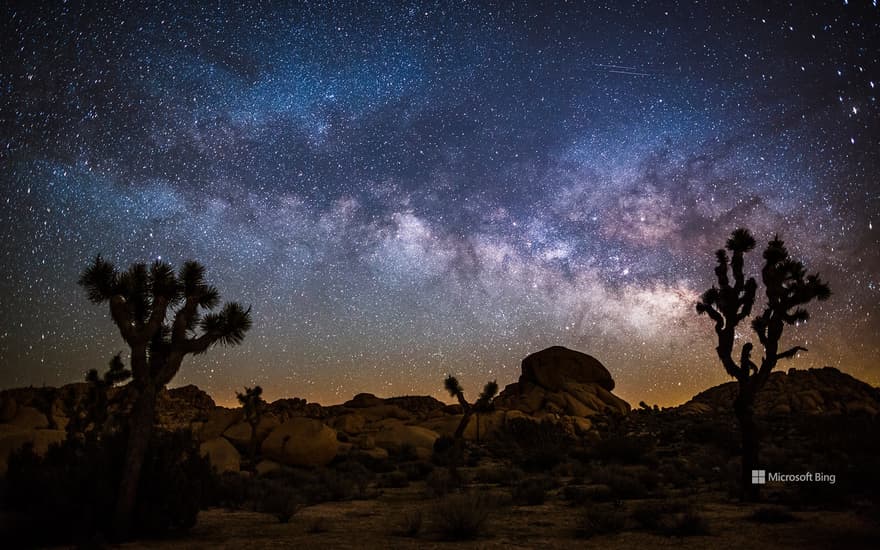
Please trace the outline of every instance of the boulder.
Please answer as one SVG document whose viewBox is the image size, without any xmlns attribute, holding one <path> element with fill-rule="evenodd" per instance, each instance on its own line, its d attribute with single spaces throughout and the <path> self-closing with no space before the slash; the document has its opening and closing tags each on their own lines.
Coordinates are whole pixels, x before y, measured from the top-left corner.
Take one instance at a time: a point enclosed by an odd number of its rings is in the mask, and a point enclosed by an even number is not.
<svg viewBox="0 0 880 550">
<path fill-rule="evenodd" d="M 199 440 L 206 441 L 219 437 L 231 426 L 241 420 L 243 414 L 241 409 L 232 409 L 221 407 L 216 407 L 207 414 L 207 420 L 202 427 L 199 433 Z"/>
<path fill-rule="evenodd" d="M 271 460 L 262 460 L 256 465 L 255 470 L 257 475 L 260 476 L 268 474 L 281 469 L 281 464 Z"/>
<path fill-rule="evenodd" d="M 356 395 L 350 400 L 343 404 L 344 407 L 353 408 L 362 408 L 384 405 L 384 400 L 375 396 L 374 394 L 368 393 L 361 393 Z"/>
<path fill-rule="evenodd" d="M 468 440 L 477 441 L 477 440 L 484 441 L 492 436 L 492 434 L 504 426 L 505 418 L 505 411 L 499 410 L 488 412 L 472 416 L 464 431 L 463 437 Z M 461 421 L 459 416 L 456 421 Z"/>
<path fill-rule="evenodd" d="M 380 447 L 376 447 L 371 449 L 361 449 L 353 450 L 352 454 L 355 456 L 364 456 L 369 457 L 375 460 L 384 460 L 389 458 L 389 453 L 384 449 Z"/>
<path fill-rule="evenodd" d="M 553 346 L 527 356 L 522 362 L 522 374 L 521 378 L 535 383 L 549 390 L 558 391 L 562 389 L 565 382 L 573 382 L 585 384 L 597 384 L 609 391 L 614 390 L 614 382 L 608 370 L 596 359 L 589 355 L 560 346 Z"/>
<path fill-rule="evenodd" d="M 43 429 L 48 427 L 48 420 L 45 414 L 33 407 L 28 406 L 18 407 L 16 414 L 8 423 L 22 430 L 30 430 Z"/>
<path fill-rule="evenodd" d="M 200 447 L 200 452 L 202 456 L 206 456 L 218 473 L 235 472 L 239 472 L 241 458 L 239 453 L 233 445 L 226 439 L 222 437 L 219 437 L 203 442 Z"/>
<path fill-rule="evenodd" d="M 611 393 L 614 383 L 609 372 L 598 360 L 586 354 L 559 346 L 554 346 L 530 355 L 522 361 L 522 371 L 518 382 L 506 386 L 494 403 L 497 408 L 521 411 L 537 417 L 552 416 L 571 416 L 584 418 L 602 414 L 625 415 L 631 410 L 629 404 Z M 582 427 L 593 423 L 580 423 Z"/>
<path fill-rule="evenodd" d="M 444 436 L 452 436 L 456 430 L 462 417 L 460 413 L 427 419 L 419 424 L 422 427 L 430 430 Z"/>
<path fill-rule="evenodd" d="M 357 434 L 363 431 L 367 420 L 360 414 L 356 413 L 350 413 L 348 414 L 344 414 L 333 419 L 332 424 L 335 429 L 351 435 Z"/>
<path fill-rule="evenodd" d="M 271 431 L 262 444 L 262 451 L 265 456 L 284 464 L 295 466 L 322 466 L 327 464 L 337 455 L 338 444 L 336 431 L 317 420 L 301 417 L 293 417 L 281 424 Z"/>
<path fill-rule="evenodd" d="M 391 452 L 398 452 L 405 447 L 411 447 L 417 450 L 419 448 L 433 450 L 434 441 L 440 436 L 437 432 L 423 427 L 400 424 L 395 424 L 384 428 L 374 435 L 376 445 Z"/>
<path fill-rule="evenodd" d="M 246 450 L 251 443 L 251 436 L 252 430 L 250 424 L 244 421 L 240 421 L 232 425 L 223 432 L 223 436 L 239 448 Z M 257 425 L 256 434 L 257 444 L 261 443 L 275 427 L 281 424 L 274 416 L 268 415 L 264 415 Z"/>
</svg>

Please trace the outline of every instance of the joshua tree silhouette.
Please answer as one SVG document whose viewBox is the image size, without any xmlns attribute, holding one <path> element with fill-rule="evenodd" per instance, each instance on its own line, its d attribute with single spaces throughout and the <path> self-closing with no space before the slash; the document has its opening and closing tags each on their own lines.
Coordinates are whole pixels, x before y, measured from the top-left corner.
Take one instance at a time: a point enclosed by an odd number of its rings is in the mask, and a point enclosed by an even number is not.
<svg viewBox="0 0 880 550">
<path fill-rule="evenodd" d="M 236 392 L 237 399 L 243 408 L 244 419 L 251 426 L 251 438 L 249 448 L 250 459 L 253 460 L 256 454 L 257 436 L 257 428 L 262 418 L 266 403 L 262 397 L 262 389 L 259 385 L 252 388 L 246 388 L 244 393 Z"/>
<path fill-rule="evenodd" d="M 455 440 L 459 440 L 463 438 L 464 433 L 473 415 L 490 411 L 492 407 L 492 401 L 497 393 L 498 389 L 498 385 L 496 381 L 487 382 L 477 400 L 472 404 L 468 403 L 464 397 L 464 392 L 459 382 L 456 377 L 449 375 L 444 382 L 444 386 L 451 396 L 457 399 L 462 408 L 463 416 L 453 436 Z M 479 423 L 478 425 L 477 439 L 479 440 Z"/>
<path fill-rule="evenodd" d="M 744 278 L 744 254 L 755 247 L 755 239 L 748 230 L 740 228 L 734 231 L 726 243 L 726 249 L 719 249 L 715 254 L 717 262 L 715 273 L 718 284 L 705 291 L 696 306 L 697 314 L 707 314 L 715 323 L 715 330 L 718 339 L 717 354 L 727 373 L 738 380 L 739 390 L 733 405 L 742 435 L 742 463 L 741 480 L 744 500 L 758 499 L 758 485 L 751 483 L 751 470 L 758 468 L 758 449 L 759 437 L 754 417 L 754 403 L 756 394 L 763 386 L 779 360 L 793 358 L 798 352 L 808 350 L 798 345 L 779 353 L 779 344 L 785 325 L 796 325 L 809 319 L 809 313 L 801 307 L 814 299 L 825 301 L 831 294 L 829 287 L 817 274 L 807 275 L 802 262 L 792 259 L 782 240 L 777 236 L 769 242 L 763 254 L 765 262 L 761 272 L 767 300 L 763 313 L 752 320 L 751 326 L 763 348 L 763 355 L 758 366 L 752 359 L 753 343 L 747 342 L 742 345 L 738 364 L 733 357 L 738 324 L 751 315 L 758 286 L 754 278 Z M 731 270 L 733 277 L 732 285 L 729 276 Z M 728 257 L 727 251 L 732 252 L 732 258 Z"/>
<path fill-rule="evenodd" d="M 77 404 L 69 403 L 67 407 L 70 412 L 70 421 L 67 427 L 68 437 L 84 434 L 91 426 L 91 433 L 96 437 L 102 437 L 108 418 L 111 402 L 108 395 L 108 391 L 117 384 L 126 381 L 131 377 L 131 373 L 125 366 L 121 358 L 121 353 L 117 353 L 109 362 L 109 369 L 102 377 L 95 368 L 87 372 L 85 379 L 89 386 L 88 392 L 84 402 Z"/>
<path fill-rule="evenodd" d="M 81 276 L 78 283 L 87 291 L 90 300 L 96 304 L 109 303 L 110 314 L 123 339 L 130 346 L 132 382 L 128 385 L 133 403 L 128 421 L 128 432 L 125 463 L 115 511 L 114 524 L 117 537 L 124 538 L 129 534 L 143 460 L 152 435 L 157 397 L 160 390 L 175 377 L 186 355 L 205 353 L 213 344 L 238 345 L 251 327 L 250 311 L 235 302 L 226 303 L 220 311 L 213 311 L 220 303 L 219 291 L 204 281 L 204 266 L 194 261 L 185 262 L 177 275 L 168 263 L 156 261 L 149 267 L 142 263 L 133 264 L 122 273 L 98 255 Z"/>
<path fill-rule="evenodd" d="M 472 405 L 465 400 L 463 389 L 456 377 L 449 375 L 444 382 L 444 386 L 451 396 L 457 399 L 462 408 L 463 416 L 453 436 L 453 443 L 449 463 L 449 471 L 454 480 L 459 480 L 457 466 L 460 460 L 462 452 L 462 445 L 464 433 L 473 415 L 491 410 L 492 402 L 499 388 L 496 381 L 487 382 L 477 400 Z M 479 440 L 479 423 L 477 436 Z"/>
</svg>

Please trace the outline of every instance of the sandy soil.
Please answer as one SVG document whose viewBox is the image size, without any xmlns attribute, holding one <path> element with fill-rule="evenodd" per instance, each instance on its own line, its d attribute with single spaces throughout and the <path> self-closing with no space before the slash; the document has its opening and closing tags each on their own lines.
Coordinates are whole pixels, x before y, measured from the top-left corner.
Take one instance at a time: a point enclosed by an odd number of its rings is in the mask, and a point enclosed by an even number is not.
<svg viewBox="0 0 880 550">
<path fill-rule="evenodd" d="M 703 548 L 722 549 L 767 548 L 775 549 L 880 548 L 880 528 L 854 513 L 821 511 L 794 512 L 797 521 L 772 525 L 755 523 L 746 519 L 755 507 L 728 501 L 720 494 L 700 495 L 698 502 L 709 523 L 711 534 L 703 536 L 669 537 L 635 530 L 583 540 L 574 536 L 579 509 L 557 498 L 551 498 L 541 506 L 500 506 L 491 516 L 486 534 L 472 542 L 443 542 L 432 524 L 434 500 L 425 498 L 423 486 L 415 484 L 405 489 L 388 489 L 376 500 L 327 503 L 302 509 L 286 524 L 279 523 L 272 515 L 249 512 L 234 512 L 218 509 L 207 510 L 200 514 L 198 524 L 185 537 L 172 540 L 134 542 L 123 546 L 128 549 L 154 548 L 222 549 L 275 548 L 501 548 Z M 413 538 L 394 534 L 406 514 L 422 509 L 424 523 L 418 536 Z"/>
</svg>

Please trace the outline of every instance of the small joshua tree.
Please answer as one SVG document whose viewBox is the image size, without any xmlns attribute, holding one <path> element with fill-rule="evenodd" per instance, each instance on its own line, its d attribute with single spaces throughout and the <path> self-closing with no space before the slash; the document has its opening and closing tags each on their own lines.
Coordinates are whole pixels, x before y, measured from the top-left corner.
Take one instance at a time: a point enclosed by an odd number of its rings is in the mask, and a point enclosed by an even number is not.
<svg viewBox="0 0 880 550">
<path fill-rule="evenodd" d="M 457 468 L 462 452 L 462 445 L 464 433 L 473 415 L 490 410 L 494 398 L 498 390 L 497 382 L 493 381 L 488 382 L 476 402 L 472 405 L 465 399 L 463 390 L 456 377 L 449 375 L 444 382 L 444 386 L 451 396 L 457 399 L 462 408 L 463 416 L 453 436 L 453 443 L 449 463 L 449 470 L 453 479 L 459 480 Z"/>
<path fill-rule="evenodd" d="M 497 393 L 498 389 L 498 385 L 496 381 L 491 381 L 487 383 L 476 401 L 472 404 L 468 403 L 464 397 L 464 393 L 459 381 L 455 377 L 450 375 L 445 379 L 444 384 L 446 389 L 452 397 L 457 399 L 462 408 L 463 416 L 453 436 L 455 440 L 459 440 L 463 438 L 464 433 L 473 415 L 490 411 L 492 408 L 492 401 Z M 479 423 L 478 428 L 477 438 L 479 441 Z"/>
<path fill-rule="evenodd" d="M 149 268 L 143 263 L 132 264 L 127 271 L 121 272 L 99 255 L 82 274 L 78 283 L 87 291 L 89 299 L 96 304 L 108 303 L 111 318 L 130 349 L 132 382 L 128 385 L 133 403 L 129 417 L 125 462 L 115 510 L 114 525 L 117 537 L 124 538 L 129 534 L 142 466 L 152 436 L 158 393 L 176 376 L 186 355 L 204 353 L 214 344 L 235 345 L 240 344 L 251 325 L 250 311 L 234 302 L 225 304 L 220 311 L 213 311 L 220 303 L 219 291 L 204 280 L 205 268 L 197 262 L 187 261 L 176 275 L 171 266 L 165 262 L 155 261 Z"/>
<path fill-rule="evenodd" d="M 754 416 L 754 403 L 756 394 L 764 385 L 779 360 L 793 358 L 798 352 L 808 350 L 797 345 L 780 353 L 779 345 L 785 325 L 796 325 L 809 319 L 809 314 L 802 306 L 816 299 L 824 302 L 831 294 L 829 287 L 817 274 L 807 275 L 802 263 L 791 258 L 782 240 L 777 236 L 769 242 L 763 254 L 765 262 L 761 272 L 767 300 L 763 313 L 752 321 L 751 325 L 764 351 L 758 366 L 752 359 L 753 343 L 747 342 L 742 345 L 738 363 L 734 358 L 734 344 L 739 323 L 750 316 L 758 286 L 754 278 L 744 278 L 744 254 L 754 248 L 756 241 L 747 229 L 736 229 L 726 243 L 726 249 L 717 250 L 715 274 L 718 284 L 704 292 L 696 306 L 697 314 L 707 314 L 715 323 L 715 330 L 718 339 L 717 354 L 727 373 L 738 381 L 739 391 L 733 405 L 742 435 L 742 463 L 741 480 L 744 499 L 756 500 L 758 485 L 751 483 L 751 471 L 758 468 L 758 434 Z M 733 253 L 731 259 L 726 251 Z"/>
<path fill-rule="evenodd" d="M 242 406 L 245 421 L 251 426 L 251 437 L 249 451 L 251 460 L 253 460 L 256 454 L 257 438 L 257 428 L 261 420 L 266 404 L 262 397 L 262 389 L 259 385 L 252 388 L 245 388 L 245 393 L 236 392 L 237 399 Z"/>
<path fill-rule="evenodd" d="M 108 395 L 109 390 L 117 384 L 126 381 L 131 377 L 131 373 L 125 366 L 121 358 L 121 354 L 117 353 L 109 362 L 109 369 L 102 377 L 95 368 L 87 372 L 85 379 L 89 386 L 85 402 L 76 407 L 71 404 L 67 407 L 74 412 L 67 427 L 68 436 L 86 432 L 90 425 L 95 436 L 100 436 L 104 429 L 109 415 L 110 401 Z"/>
</svg>

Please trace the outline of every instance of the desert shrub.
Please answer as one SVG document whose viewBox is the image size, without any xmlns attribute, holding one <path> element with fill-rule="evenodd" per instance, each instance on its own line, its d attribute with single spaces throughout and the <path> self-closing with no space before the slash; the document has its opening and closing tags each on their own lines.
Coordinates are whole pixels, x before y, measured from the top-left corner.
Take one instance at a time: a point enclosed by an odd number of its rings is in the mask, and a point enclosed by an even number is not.
<svg viewBox="0 0 880 550">
<path fill-rule="evenodd" d="M 608 502 L 614 500 L 614 493 L 608 485 L 566 485 L 562 490 L 562 498 L 570 502 L 575 505 L 581 505 L 590 502 Z"/>
<path fill-rule="evenodd" d="M 416 448 L 411 444 L 404 444 L 393 454 L 393 458 L 400 462 L 408 462 L 420 460 Z"/>
<path fill-rule="evenodd" d="M 9 459 L 5 507 L 24 519 L 41 523 L 47 518 L 52 518 L 52 529 L 39 529 L 28 533 L 28 543 L 67 543 L 91 540 L 100 533 L 110 533 L 116 498 L 124 462 L 126 439 L 123 432 L 102 438 L 72 438 L 51 447 L 44 457 L 37 457 L 29 447 L 12 454 Z M 157 431 L 147 452 L 138 488 L 135 515 L 138 519 L 133 535 L 143 537 L 161 536 L 167 533 L 186 529 L 194 525 L 205 494 L 214 487 L 214 478 L 208 462 L 199 455 L 198 446 L 187 432 L 174 433 Z"/>
<path fill-rule="evenodd" d="M 547 490 L 552 487 L 552 482 L 549 478 L 540 477 L 538 478 L 528 478 L 516 483 L 511 486 L 511 496 L 514 502 L 518 504 L 522 504 L 531 506 L 543 504 L 547 497 Z"/>
<path fill-rule="evenodd" d="M 418 481 L 426 479 L 429 474 L 434 471 L 435 467 L 431 462 L 416 461 L 402 464 L 399 467 L 400 471 L 404 472 L 409 481 Z"/>
<path fill-rule="evenodd" d="M 380 476 L 378 482 L 378 487 L 383 488 L 404 488 L 409 486 L 410 482 L 406 473 L 401 471 L 394 471 Z"/>
<path fill-rule="evenodd" d="M 595 457 L 604 462 L 613 462 L 625 464 L 638 464 L 642 463 L 653 464 L 657 462 L 654 453 L 655 442 L 652 438 L 645 436 L 626 436 L 607 437 L 597 442 L 593 450 Z"/>
<path fill-rule="evenodd" d="M 615 497 L 623 499 L 645 498 L 657 484 L 656 474 L 649 470 L 631 471 L 617 466 L 597 467 L 592 474 L 594 482 L 608 486 Z"/>
<path fill-rule="evenodd" d="M 254 480 L 233 472 L 226 472 L 218 477 L 213 487 L 213 490 L 207 502 L 208 505 L 223 507 L 232 510 L 236 510 L 244 508 L 251 499 L 252 501 Z"/>
<path fill-rule="evenodd" d="M 504 465 L 495 465 L 491 466 L 484 466 L 477 469 L 474 473 L 475 481 L 480 483 L 510 486 L 515 484 L 523 479 L 524 472 L 518 468 Z"/>
<path fill-rule="evenodd" d="M 706 419 L 695 419 L 690 422 L 685 423 L 683 428 L 685 441 L 695 444 L 702 447 L 711 445 L 730 454 L 734 452 L 738 449 L 740 442 L 740 437 L 736 429 L 734 424 L 713 418 Z"/>
<path fill-rule="evenodd" d="M 455 442 L 453 438 L 449 436 L 441 436 L 434 441 L 431 462 L 438 466 L 448 466 L 453 459 L 455 451 Z"/>
<path fill-rule="evenodd" d="M 603 504 L 599 505 L 594 505 L 583 509 L 577 520 L 575 535 L 579 538 L 591 538 L 594 536 L 615 533 L 622 531 L 625 526 L 625 516 L 623 511 L 619 506 L 612 504 Z"/>
<path fill-rule="evenodd" d="M 666 513 L 667 503 L 663 502 L 650 501 L 638 504 L 633 510 L 631 516 L 638 527 L 650 530 L 654 530 L 659 528 Z"/>
<path fill-rule="evenodd" d="M 308 525 L 306 529 L 307 533 L 314 534 L 323 533 L 329 531 L 329 523 L 326 517 L 320 516 L 311 520 Z"/>
<path fill-rule="evenodd" d="M 671 521 L 662 529 L 662 533 L 670 536 L 685 536 L 706 535 L 710 533 L 709 523 L 705 516 L 700 512 L 692 507 L 689 507 L 682 512 L 676 513 L 671 516 Z"/>
<path fill-rule="evenodd" d="M 288 523 L 291 518 L 304 506 L 299 496 L 291 489 L 284 487 L 267 486 L 265 495 L 261 502 L 261 511 L 267 513 L 274 515 L 280 523 Z"/>
<path fill-rule="evenodd" d="M 525 418 L 515 418 L 505 424 L 503 428 L 497 432 L 491 446 L 492 453 L 497 457 L 508 459 L 527 472 L 543 472 L 551 470 L 566 458 L 574 443 L 572 436 L 559 424 L 546 420 L 539 423 Z"/>
<path fill-rule="evenodd" d="M 166 532 L 187 529 L 195 525 L 198 512 L 202 507 L 203 499 L 212 488 L 216 479 L 208 460 L 200 455 L 199 448 L 189 432 L 177 432 L 157 431 L 154 435 L 151 446 L 146 455 L 142 470 L 135 513 L 140 534 L 162 535 Z"/>
<path fill-rule="evenodd" d="M 757 509 L 749 516 L 750 520 L 760 523 L 773 524 L 786 523 L 796 521 L 796 517 L 783 507 L 765 506 Z"/>
<path fill-rule="evenodd" d="M 694 483 L 693 477 L 686 467 L 679 461 L 668 461 L 660 464 L 657 472 L 660 479 L 676 488 L 691 487 Z"/>
<path fill-rule="evenodd" d="M 435 469 L 426 478 L 426 485 L 428 496 L 435 497 L 441 497 L 446 495 L 456 488 L 458 484 L 449 472 L 445 469 Z"/>
<path fill-rule="evenodd" d="M 672 514 L 686 512 L 689 508 L 688 502 L 681 500 L 666 500 L 658 501 L 654 501 L 648 501 L 637 504 L 632 511 L 631 515 L 637 526 L 650 530 L 661 530 L 665 524 L 670 523 L 669 519 Z"/>
<path fill-rule="evenodd" d="M 591 471 L 591 466 L 588 461 L 584 461 L 578 458 L 574 458 L 558 463 L 551 472 L 553 478 L 571 477 L 580 484 L 585 479 Z"/>
<path fill-rule="evenodd" d="M 410 537 L 417 537 L 421 530 L 423 523 L 423 515 L 421 510 L 407 511 L 398 523 L 392 533 L 399 536 Z"/>
<path fill-rule="evenodd" d="M 708 534 L 709 530 L 708 521 L 691 503 L 681 500 L 665 500 L 639 503 L 632 511 L 632 517 L 638 527 L 670 536 L 687 536 Z"/>
<path fill-rule="evenodd" d="M 484 533 L 491 512 L 496 503 L 487 495 L 482 493 L 465 493 L 448 496 L 435 506 L 434 510 L 435 520 L 441 535 L 445 540 L 472 540 Z"/>
</svg>

